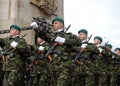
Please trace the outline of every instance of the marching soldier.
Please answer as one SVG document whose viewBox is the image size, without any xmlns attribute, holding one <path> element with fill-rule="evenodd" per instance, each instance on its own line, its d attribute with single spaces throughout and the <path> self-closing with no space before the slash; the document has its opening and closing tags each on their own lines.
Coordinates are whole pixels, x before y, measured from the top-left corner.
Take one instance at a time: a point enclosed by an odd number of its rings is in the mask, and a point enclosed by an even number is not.
<svg viewBox="0 0 120 86">
<path fill-rule="evenodd" d="M 0 49 L 0 86 L 2 86 L 4 77 L 4 72 L 2 70 L 3 62 L 2 58 L 3 58 L 1 54 L 3 53 L 2 44 L 0 46 L 1 46 Z M 1 39 L 0 39 L 1 42 L 3 40 Z"/>
<path fill-rule="evenodd" d="M 49 64 L 49 59 L 44 57 L 46 56 L 45 55 L 49 48 L 49 44 L 40 37 L 40 33 L 37 38 L 37 46 L 34 46 L 34 52 L 33 50 L 34 54 L 34 55 L 33 59 L 34 57 L 33 64 L 34 64 L 33 67 L 32 76 L 33 78 L 32 82 L 32 86 L 49 86 L 49 80 L 50 82 L 49 77 L 50 77 L 49 74 L 49 67 L 47 66 L 51 66 Z"/>
<path fill-rule="evenodd" d="M 113 54 L 113 58 L 112 56 L 113 62 L 113 71 L 112 69 L 113 72 L 112 77 L 113 75 L 111 82 L 112 80 L 111 86 L 120 86 L 120 48 L 116 48 Z"/>
<path fill-rule="evenodd" d="M 24 86 L 24 76 L 25 66 L 26 60 L 30 55 L 30 49 L 28 45 L 21 35 L 20 36 L 20 32 L 21 28 L 19 26 L 15 25 L 11 25 L 10 28 L 10 36 L 7 36 L 7 37 L 3 39 L 4 46 L 3 47 L 5 52 L 6 50 L 6 55 L 4 55 L 3 71 L 5 71 L 5 77 L 9 86 Z"/>
<path fill-rule="evenodd" d="M 79 51 L 79 53 L 82 52 L 81 55 L 80 57 L 79 55 L 80 59 L 80 63 L 81 61 L 80 65 L 77 66 L 74 71 L 74 76 L 76 76 L 75 79 L 75 83 L 73 83 L 77 86 L 77 85 L 84 86 L 86 85 L 86 78 L 87 74 L 86 73 L 86 69 L 85 62 L 83 62 L 87 60 L 85 58 L 88 56 L 87 53 L 85 54 L 84 49 L 85 51 L 85 49 L 88 44 L 87 40 L 88 36 L 88 31 L 86 29 L 82 29 L 78 31 L 79 38 L 81 39 L 82 43 L 82 45 L 78 47 Z M 87 56 L 82 58 L 80 58 L 84 55 L 86 55 Z M 79 49 L 79 47 L 80 47 L 80 48 Z"/>
<path fill-rule="evenodd" d="M 72 47 L 75 46 L 79 46 L 81 45 L 81 41 L 77 36 L 72 34 L 73 33 L 66 33 L 65 31 L 66 29 L 64 27 L 64 20 L 61 18 L 57 17 L 52 20 L 53 29 L 54 31 L 53 30 L 53 35 L 51 35 L 47 36 L 46 35 L 50 34 L 49 31 L 46 31 L 42 37 L 45 37 L 46 36 L 46 39 L 48 43 L 50 43 L 52 46 L 48 51 L 46 55 L 47 58 L 50 54 L 52 58 L 52 60 L 51 65 L 52 63 L 51 71 L 53 75 L 50 79 L 51 79 L 51 84 L 50 82 L 49 86 L 66 86 L 70 85 L 71 76 L 69 76 L 71 72 L 72 72 L 70 68 L 71 68 L 72 62 L 73 57 L 71 57 L 72 51 Z M 40 31 L 39 34 L 41 34 L 45 31 Z M 51 39 L 49 40 L 47 40 L 47 39 Z"/>
<path fill-rule="evenodd" d="M 65 33 L 64 24 L 64 20 L 58 17 L 56 19 L 55 17 L 52 21 L 53 27 L 55 34 L 55 39 L 54 44 L 55 42 L 56 46 L 55 50 L 57 50 L 61 52 L 62 53 L 56 54 L 58 53 L 54 53 L 53 56 L 54 59 L 53 59 L 56 66 L 54 66 L 54 71 L 56 71 L 56 75 L 55 78 L 58 74 L 57 82 L 57 86 L 69 86 L 67 85 L 71 86 L 71 81 L 72 77 L 71 74 L 72 76 L 72 71 L 74 71 L 72 67 L 71 68 L 72 62 L 73 57 L 71 57 L 72 55 L 72 47 L 77 46 L 81 46 L 81 41 L 77 36 L 72 34 L 73 33 Z"/>
<path fill-rule="evenodd" d="M 83 29 L 79 30 L 81 31 L 78 31 L 79 36 L 83 43 L 82 43 L 81 47 L 81 51 L 80 60 L 84 62 L 82 63 L 85 65 L 81 65 L 80 68 L 83 68 L 81 70 L 83 73 L 81 75 L 82 78 L 79 79 L 82 79 L 83 77 L 83 80 L 79 80 L 79 81 L 84 83 L 81 83 L 81 86 L 90 85 L 88 86 L 93 86 L 94 84 L 92 79 L 94 78 L 92 78 L 95 72 L 95 69 L 98 68 L 94 65 L 97 65 L 95 63 L 97 62 L 97 58 L 96 58 L 98 54 L 98 52 L 99 52 L 97 48 L 93 43 L 89 43 L 89 41 L 91 37 L 88 39 L 88 35 L 87 37 L 88 33 L 87 30 Z"/>
<path fill-rule="evenodd" d="M 102 40 L 102 38 L 98 36 L 95 36 L 94 39 L 94 44 L 98 47 L 100 55 L 99 53 L 100 60 L 99 61 L 99 69 L 100 67 L 99 71 L 100 77 L 99 75 L 100 80 L 99 78 L 99 84 L 103 86 L 110 86 L 111 82 L 110 78 L 111 79 L 112 68 L 113 70 L 113 65 L 109 63 L 113 62 L 112 61 L 112 52 L 111 51 L 112 45 L 107 43 L 103 46 L 101 46 Z"/>
</svg>

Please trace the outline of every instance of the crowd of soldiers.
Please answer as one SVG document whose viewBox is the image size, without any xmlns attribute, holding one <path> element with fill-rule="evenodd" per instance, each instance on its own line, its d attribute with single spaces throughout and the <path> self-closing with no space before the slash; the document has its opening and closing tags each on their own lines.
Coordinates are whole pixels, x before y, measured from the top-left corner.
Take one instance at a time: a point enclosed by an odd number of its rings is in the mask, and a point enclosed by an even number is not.
<svg viewBox="0 0 120 86">
<path fill-rule="evenodd" d="M 46 26 L 49 25 L 39 23 L 38 20 L 36 23 L 35 21 L 31 23 L 31 27 L 36 29 L 34 29 L 34 30 L 37 35 L 37 44 L 33 45 L 27 43 L 24 38 L 20 33 L 21 32 L 21 28 L 17 25 L 11 25 L 10 28 L 10 35 L 5 38 L 1 38 L 0 41 L 0 86 L 120 86 L 120 48 L 116 48 L 114 52 L 112 52 L 112 45 L 107 43 L 105 45 L 101 45 L 102 41 L 103 41 L 101 37 L 97 36 L 94 37 L 94 43 L 90 43 L 89 41 L 91 37 L 88 38 L 88 32 L 86 29 L 82 29 L 78 31 L 78 36 L 71 33 L 66 32 L 69 27 L 65 28 L 64 24 L 64 20 L 61 18 L 57 17 L 52 20 L 52 25 L 48 27 Z M 41 23 L 46 23 L 45 21 Z"/>
</svg>

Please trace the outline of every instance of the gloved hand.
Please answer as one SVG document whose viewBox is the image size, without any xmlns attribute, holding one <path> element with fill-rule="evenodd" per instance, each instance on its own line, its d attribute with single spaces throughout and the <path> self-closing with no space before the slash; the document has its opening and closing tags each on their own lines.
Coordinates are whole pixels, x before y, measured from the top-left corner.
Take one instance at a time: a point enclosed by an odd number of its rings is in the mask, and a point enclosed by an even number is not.
<svg viewBox="0 0 120 86">
<path fill-rule="evenodd" d="M 37 50 L 43 51 L 44 49 L 44 47 L 43 46 L 39 46 L 39 49 Z"/>
<path fill-rule="evenodd" d="M 81 48 L 86 48 L 87 44 L 83 44 L 82 43 Z"/>
<path fill-rule="evenodd" d="M 11 47 L 16 48 L 16 47 L 18 44 L 18 42 L 13 41 L 10 45 Z"/>
<path fill-rule="evenodd" d="M 29 25 L 32 26 L 34 28 L 38 28 L 38 24 L 35 22 L 33 22 Z"/>
<path fill-rule="evenodd" d="M 57 36 L 55 40 L 55 42 L 61 43 L 65 43 L 65 38 Z"/>
</svg>

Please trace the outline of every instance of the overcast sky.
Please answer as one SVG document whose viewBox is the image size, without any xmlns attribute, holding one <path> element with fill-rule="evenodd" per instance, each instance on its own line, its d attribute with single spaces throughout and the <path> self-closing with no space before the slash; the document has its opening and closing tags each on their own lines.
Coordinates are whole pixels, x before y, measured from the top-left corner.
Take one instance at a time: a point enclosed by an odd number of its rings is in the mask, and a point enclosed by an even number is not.
<svg viewBox="0 0 120 86">
<path fill-rule="evenodd" d="M 89 36 L 92 34 L 93 36 L 91 40 L 92 43 L 93 41 L 94 36 L 100 36 L 102 37 L 104 42 L 110 41 L 108 42 L 113 45 L 113 48 L 120 47 L 120 39 L 119 41 L 120 33 L 120 0 L 73 0 L 64 0 L 64 14 L 65 24 L 66 28 L 70 23 L 71 25 L 71 29 L 70 27 L 69 31 L 75 33 L 73 34 L 77 34 L 78 30 L 85 28 L 84 29 L 88 30 Z"/>
</svg>

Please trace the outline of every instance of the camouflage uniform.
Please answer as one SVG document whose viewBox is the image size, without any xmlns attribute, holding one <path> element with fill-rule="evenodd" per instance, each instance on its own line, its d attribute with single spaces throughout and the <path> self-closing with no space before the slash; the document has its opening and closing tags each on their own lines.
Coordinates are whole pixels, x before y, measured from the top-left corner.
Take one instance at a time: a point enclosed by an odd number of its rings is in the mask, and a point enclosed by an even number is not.
<svg viewBox="0 0 120 86">
<path fill-rule="evenodd" d="M 53 56 L 53 57 L 55 60 L 54 59 L 56 66 L 54 67 L 55 69 L 57 65 L 58 66 L 58 70 L 57 70 L 59 74 L 57 75 L 59 76 L 58 79 L 57 86 L 69 86 L 67 85 L 71 86 L 71 82 L 72 76 L 74 70 L 72 66 L 73 62 L 72 61 L 74 57 L 71 56 L 75 56 L 73 54 L 72 47 L 76 46 L 80 46 L 81 44 L 81 40 L 74 35 L 70 33 L 65 33 L 61 31 L 61 32 L 56 33 L 56 37 L 59 36 L 65 38 L 66 40 L 63 46 L 59 46 L 59 45 L 54 49 L 57 50 L 61 51 L 61 54 L 56 56 L 57 57 Z M 56 55 L 55 53 L 54 55 Z"/>
<path fill-rule="evenodd" d="M 101 66 L 102 66 L 101 70 L 103 71 L 101 71 L 100 75 L 101 73 L 100 78 L 100 83 L 99 84 L 103 86 L 109 86 L 111 83 L 111 75 L 113 74 L 113 70 L 112 57 L 112 52 L 111 51 L 106 49 L 107 48 L 103 48 L 100 54 L 101 60 Z M 105 70 L 102 70 L 103 68 Z"/>
<path fill-rule="evenodd" d="M 53 62 L 51 63 L 50 70 L 51 75 L 52 75 L 50 79 L 51 79 L 51 83 L 50 86 L 67 86 L 70 82 L 70 78 L 68 77 L 69 75 L 72 62 L 72 56 L 71 58 L 72 50 L 72 46 L 80 46 L 81 44 L 81 40 L 76 36 L 70 33 L 65 33 L 62 31 L 55 33 L 53 37 L 53 35 L 48 38 L 52 40 L 53 40 L 57 37 L 59 37 L 57 36 L 65 38 L 65 43 L 63 45 L 59 45 L 59 43 L 55 48 L 51 55 L 53 59 Z M 50 45 L 53 41 L 49 41 Z"/>
<path fill-rule="evenodd" d="M 112 60 L 113 68 L 112 72 L 111 76 L 112 74 L 111 79 L 111 86 L 119 86 L 120 84 L 120 80 L 119 82 L 120 78 L 120 55 L 117 55 L 113 53 L 113 57 Z"/>
<path fill-rule="evenodd" d="M 11 49 L 9 52 L 11 53 L 5 57 L 5 60 L 3 66 L 3 71 L 5 71 L 6 78 L 8 82 L 9 85 L 12 86 L 23 86 L 24 84 L 24 76 L 25 66 L 26 60 L 30 55 L 30 49 L 28 45 L 24 39 L 18 35 L 18 36 L 15 37 L 9 36 L 4 39 L 3 39 L 5 47 L 4 45 L 4 49 L 6 50 L 10 48 L 10 44 L 14 41 L 19 43 L 18 44 L 16 48 L 15 49 Z"/>
<path fill-rule="evenodd" d="M 0 46 L 0 86 L 2 86 L 3 81 L 4 77 L 4 72 L 2 70 L 3 60 L 1 55 L 3 52 L 3 50 Z"/>
<path fill-rule="evenodd" d="M 93 86 L 95 82 L 93 82 L 93 78 L 94 80 L 93 76 L 96 72 L 98 69 L 97 70 L 98 66 L 98 62 L 97 64 L 99 58 L 97 57 L 99 52 L 97 48 L 94 44 L 90 43 L 88 43 L 85 49 L 81 54 L 79 57 L 80 59 L 78 60 L 80 60 L 82 64 L 78 65 L 78 67 L 76 67 L 74 75 L 75 73 L 75 76 L 76 74 L 75 79 L 77 79 L 75 84 L 76 84 L 76 86 L 80 85 L 81 86 Z M 78 76 L 78 80 L 77 78 Z"/>
<path fill-rule="evenodd" d="M 70 83 L 71 77 L 69 77 L 70 73 L 72 72 L 71 70 L 72 60 L 71 56 L 72 52 L 72 47 L 75 46 L 81 46 L 81 41 L 77 36 L 70 33 L 65 33 L 63 27 L 64 29 L 64 23 L 63 19 L 59 18 L 54 18 L 52 21 L 53 27 L 55 31 L 48 31 L 49 29 L 53 30 L 52 29 L 48 27 L 46 28 L 43 27 L 46 27 L 46 25 L 44 26 L 39 25 L 40 21 L 38 22 L 37 20 L 38 26 L 38 27 L 40 30 L 35 33 L 40 32 L 37 34 L 41 35 L 41 39 L 42 38 L 49 43 L 51 44 L 54 49 L 52 49 L 52 52 L 48 55 L 51 55 L 53 60 L 52 61 L 50 67 L 49 65 L 50 71 L 50 75 L 51 75 L 50 79 L 50 83 L 49 86 L 68 86 L 68 85 L 70 86 L 71 82 Z M 63 40 L 65 41 L 61 43 L 60 41 L 56 41 L 57 38 L 65 39 Z M 41 27 L 43 28 L 45 28 L 41 30 Z M 60 23 L 55 23 L 55 22 L 59 22 Z"/>
<path fill-rule="evenodd" d="M 49 68 L 48 70 L 49 66 L 48 68 L 49 62 L 47 58 L 45 58 L 45 54 L 47 51 L 49 47 L 49 44 L 47 42 L 43 42 L 45 43 L 39 44 L 38 45 L 34 47 L 34 52 L 35 50 L 34 55 L 33 60 L 34 58 L 33 63 L 33 68 L 32 75 L 33 79 L 32 82 L 32 86 L 48 86 L 49 82 L 49 77 L 48 79 L 49 73 Z M 42 51 L 39 50 L 39 47 L 44 47 L 44 50 Z"/>
</svg>

